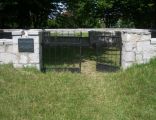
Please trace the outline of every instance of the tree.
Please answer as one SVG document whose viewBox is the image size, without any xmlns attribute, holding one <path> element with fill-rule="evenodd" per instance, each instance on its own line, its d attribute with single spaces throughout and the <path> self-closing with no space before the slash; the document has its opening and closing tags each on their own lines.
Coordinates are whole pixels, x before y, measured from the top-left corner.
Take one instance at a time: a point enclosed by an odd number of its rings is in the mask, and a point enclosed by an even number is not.
<svg viewBox="0 0 156 120">
<path fill-rule="evenodd" d="M 125 23 L 129 24 L 134 23 L 134 26 L 138 28 L 151 28 L 155 26 L 156 26 L 156 14 L 155 16 L 156 10 L 156 4 L 155 0 L 137 0 L 139 1 L 133 0 L 98 0 L 97 4 L 98 12 L 97 11 L 98 17 L 102 18 L 106 25 L 106 27 L 111 27 L 115 26 L 118 20 L 124 21 L 121 23 Z"/>
<path fill-rule="evenodd" d="M 49 27 L 62 28 L 76 28 L 80 27 L 84 28 L 93 27 L 100 27 L 100 21 L 104 21 L 105 27 L 125 27 L 148 28 L 156 28 L 156 0 L 0 0 L 0 27 L 3 28 L 45 28 Z M 60 7 L 59 3 L 63 4 L 64 8 Z"/>
<path fill-rule="evenodd" d="M 52 2 L 59 2 L 59 0 L 1 0 L 0 5 L 1 6 L 0 13 L 0 27 L 3 28 L 10 27 L 27 28 L 35 28 L 46 27 L 48 16 L 50 14 L 51 10 L 54 6 L 53 6 Z"/>
<path fill-rule="evenodd" d="M 62 27 L 69 28 L 75 28 L 82 27 L 80 28 L 96 27 L 98 23 L 98 19 L 96 17 L 96 0 L 77 0 L 73 1 L 69 0 L 65 0 L 67 1 L 64 1 L 64 5 L 65 4 L 67 9 L 66 10 L 64 13 L 60 14 L 57 18 L 58 23 L 62 25 Z"/>
</svg>

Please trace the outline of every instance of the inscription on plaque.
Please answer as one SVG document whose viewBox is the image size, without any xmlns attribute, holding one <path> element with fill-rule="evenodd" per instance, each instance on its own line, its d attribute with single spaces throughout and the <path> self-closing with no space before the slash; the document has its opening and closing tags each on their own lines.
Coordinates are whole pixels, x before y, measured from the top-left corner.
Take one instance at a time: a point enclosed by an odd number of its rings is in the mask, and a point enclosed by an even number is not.
<svg viewBox="0 0 156 120">
<path fill-rule="evenodd" d="M 19 52 L 34 52 L 34 40 L 31 38 L 21 38 L 19 39 L 18 40 L 18 46 Z"/>
</svg>

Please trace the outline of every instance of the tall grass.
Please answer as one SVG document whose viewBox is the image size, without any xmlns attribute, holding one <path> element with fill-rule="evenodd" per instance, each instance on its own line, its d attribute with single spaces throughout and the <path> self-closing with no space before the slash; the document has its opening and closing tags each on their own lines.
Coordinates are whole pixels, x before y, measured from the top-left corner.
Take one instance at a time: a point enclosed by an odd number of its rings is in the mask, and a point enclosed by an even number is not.
<svg viewBox="0 0 156 120">
<path fill-rule="evenodd" d="M 0 119 L 3 120 L 155 120 L 156 118 L 156 60 L 152 60 L 149 64 L 137 65 L 124 71 L 120 71 L 116 73 L 88 73 L 90 74 L 85 73 L 79 74 L 67 72 L 58 73 L 54 72 L 49 72 L 45 74 L 33 69 L 25 68 L 27 69 L 15 69 L 10 65 L 1 65 L 0 68 Z"/>
</svg>

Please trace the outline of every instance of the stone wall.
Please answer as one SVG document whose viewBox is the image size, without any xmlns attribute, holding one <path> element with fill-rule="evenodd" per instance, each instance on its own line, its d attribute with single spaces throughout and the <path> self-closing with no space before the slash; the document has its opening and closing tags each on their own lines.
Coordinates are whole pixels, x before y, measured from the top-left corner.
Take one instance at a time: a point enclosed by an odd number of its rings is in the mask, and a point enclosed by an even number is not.
<svg viewBox="0 0 156 120">
<path fill-rule="evenodd" d="M 36 29 L 24 30 L 27 34 L 23 35 L 22 34 L 23 29 L 22 31 L 21 29 L 7 29 L 2 31 L 11 32 L 12 32 L 12 39 L 0 39 L 0 64 L 5 64 L 12 63 L 14 67 L 20 67 L 20 68 L 28 66 L 33 66 L 37 68 L 37 69 L 41 69 L 42 63 L 42 48 L 40 42 L 41 44 L 42 39 L 41 34 L 42 30 Z M 121 64 L 122 62 L 122 68 L 126 69 L 128 67 L 134 64 L 147 63 L 152 58 L 156 57 L 156 38 L 151 38 L 151 30 L 137 29 L 48 29 L 45 31 L 56 32 L 81 32 L 96 31 L 94 32 L 100 31 L 100 34 L 104 32 L 111 33 L 116 34 L 114 33 L 120 32 L 121 33 L 122 43 L 123 44 L 122 49 L 122 59 Z M 25 52 L 19 52 L 18 47 L 18 39 L 21 38 L 32 38 L 34 41 L 34 51 L 33 53 Z M 92 33 L 88 35 L 92 36 Z M 95 37 L 89 37 L 92 39 Z"/>
<path fill-rule="evenodd" d="M 123 42 L 122 51 L 122 66 L 124 69 L 131 66 L 131 65 L 136 64 L 140 64 L 149 62 L 151 58 L 152 58 L 156 57 L 156 43 L 152 42 L 151 41 L 151 32 L 147 31 L 123 31 L 122 34 L 122 44 Z"/>
<path fill-rule="evenodd" d="M 5 64 L 12 63 L 15 68 L 19 68 L 31 66 L 32 67 L 34 67 L 40 70 L 41 68 L 41 62 L 42 56 L 41 49 L 42 51 L 41 44 L 41 35 L 40 30 L 25 30 L 26 35 L 22 35 L 22 31 L 24 30 L 13 30 L 12 33 L 12 39 L 0 39 L 0 62 L 1 64 Z M 32 38 L 34 41 L 34 52 L 19 52 L 18 39 L 20 38 Z"/>
</svg>

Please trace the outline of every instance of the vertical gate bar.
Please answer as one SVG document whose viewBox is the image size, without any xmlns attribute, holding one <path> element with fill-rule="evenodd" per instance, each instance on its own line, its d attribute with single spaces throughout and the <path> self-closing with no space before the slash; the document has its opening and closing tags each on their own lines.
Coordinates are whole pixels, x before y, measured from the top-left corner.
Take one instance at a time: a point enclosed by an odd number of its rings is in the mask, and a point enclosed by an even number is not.
<svg viewBox="0 0 156 120">
<path fill-rule="evenodd" d="M 49 67 L 52 62 L 52 47 L 50 45 L 49 50 L 49 58 L 50 62 L 49 60 Z M 49 32 L 48 37 L 50 43 L 49 44 L 52 42 L 51 39 L 51 34 Z"/>
<path fill-rule="evenodd" d="M 73 53 L 73 58 L 71 59 L 72 63 L 72 67 L 75 67 L 77 65 L 74 65 L 78 63 L 75 63 L 75 59 L 78 59 L 74 56 L 76 56 L 76 48 L 77 50 L 76 46 L 73 45 L 73 49 L 72 47 L 73 50 L 72 55 Z M 74 38 L 75 40 L 76 35 L 75 34 L 76 34 L 74 30 L 74 33 L 73 32 L 74 36 L 73 34 Z M 74 40 L 73 41 L 76 42 Z M 76 62 L 77 62 L 77 61 L 76 60 Z"/>
<path fill-rule="evenodd" d="M 61 45 L 63 54 L 63 59 L 62 57 L 63 63 L 64 66 L 66 62 L 66 46 L 65 45 Z M 63 43 L 65 39 L 64 40 L 62 35 Z"/>
<path fill-rule="evenodd" d="M 80 64 L 79 66 L 80 68 L 80 73 L 81 71 L 81 67 L 82 55 L 82 32 L 81 30 L 79 39 L 80 45 L 80 62 L 79 60 Z"/>
<path fill-rule="evenodd" d="M 99 58 L 98 53 L 98 43 L 97 39 L 98 39 L 97 35 L 95 35 L 95 39 L 96 39 L 95 45 L 96 57 L 96 64 L 100 63 L 99 62 L 98 60 L 99 60 L 98 56 Z"/>
<path fill-rule="evenodd" d="M 70 43 L 67 42 L 71 40 L 70 36 L 69 38 L 69 33 L 68 35 L 68 39 L 66 39 L 67 41 L 66 40 L 67 47 L 67 51 L 66 55 L 67 57 L 66 66 L 69 67 L 70 63 L 69 65 L 70 59 L 70 52 L 69 54 L 70 50 Z"/>
<path fill-rule="evenodd" d="M 118 37 L 117 39 L 117 44 L 116 42 L 117 46 L 117 48 L 118 52 L 117 50 L 118 58 L 118 62 L 117 63 L 120 68 L 120 42 Z"/>
<path fill-rule="evenodd" d="M 69 49 L 68 40 L 70 40 L 70 38 L 68 38 L 69 37 L 68 34 L 66 35 L 66 32 L 65 35 L 62 36 L 65 37 L 67 36 L 67 38 L 66 39 L 64 39 L 65 40 L 65 46 L 66 46 L 66 54 L 65 55 L 66 55 L 65 67 L 67 67 L 68 68 L 68 51 L 70 51 L 68 50 Z M 67 38 L 68 38 L 68 39 Z"/>
<path fill-rule="evenodd" d="M 108 41 L 109 49 L 108 54 L 110 58 L 110 65 L 112 66 L 114 64 L 113 57 L 113 48 L 111 42 L 110 44 L 110 40 Z M 112 33 L 111 36 L 108 38 L 114 40 L 113 37 Z"/>
<path fill-rule="evenodd" d="M 62 57 L 63 53 L 62 55 L 63 49 L 62 51 L 62 46 L 60 46 L 60 64 L 64 65 L 63 64 L 62 61 L 63 55 Z"/>
<path fill-rule="evenodd" d="M 75 51 L 76 47 L 77 46 L 71 45 L 72 47 L 71 46 L 72 52 L 71 53 L 72 57 L 71 55 L 71 61 L 72 67 L 75 67 L 75 63 L 76 65 L 75 61 L 76 57 L 75 59 L 76 53 Z M 75 33 L 74 35 L 74 39 L 75 39 Z M 74 42 L 76 41 L 72 41 Z"/>
<path fill-rule="evenodd" d="M 110 59 L 109 65 L 112 66 L 113 66 L 114 63 L 113 58 L 113 49 L 112 44 L 111 44 L 109 39 L 112 39 L 112 42 L 114 40 L 113 36 L 112 32 L 110 36 L 108 36 L 108 47 L 109 45 L 108 51 L 108 55 L 110 52 L 109 58 L 110 56 L 109 60 Z M 109 68 L 112 72 L 112 67 L 110 67 Z"/>
<path fill-rule="evenodd" d="M 51 63 L 51 46 L 48 46 L 48 65 L 47 66 L 49 67 Z M 47 34 L 47 38 L 49 42 L 52 41 L 50 39 L 50 34 Z M 50 44 L 50 43 L 49 43 L 49 44 Z"/>
<path fill-rule="evenodd" d="M 45 72 L 45 68 L 44 63 L 45 65 L 44 61 L 44 57 L 45 58 L 44 54 L 45 46 L 44 48 L 45 37 L 44 30 L 42 33 L 42 44 L 41 42 L 42 48 L 42 66 L 41 70 L 44 72 Z"/>
<path fill-rule="evenodd" d="M 102 45 L 102 50 L 103 48 L 102 52 L 103 50 L 102 55 L 105 57 L 103 58 L 105 62 L 107 58 L 106 54 L 107 50 L 107 44 L 103 46 Z M 106 40 L 106 36 L 105 35 L 103 39 L 104 39 L 105 42 Z M 105 44 L 105 43 L 104 42 L 104 44 Z M 103 53 L 104 52 L 106 53 Z"/>
<path fill-rule="evenodd" d="M 122 42 L 121 35 L 119 36 L 119 40 L 120 46 L 119 44 L 120 52 L 120 62 L 119 63 L 121 67 L 122 61 L 121 63 L 122 57 Z"/>
<path fill-rule="evenodd" d="M 117 57 L 118 61 L 118 63 L 117 61 L 118 66 L 120 66 L 120 62 L 119 64 L 120 60 L 120 50 L 119 46 L 120 42 L 119 44 L 119 40 L 118 37 L 116 43 L 117 47 L 117 51 L 118 59 Z"/>
<path fill-rule="evenodd" d="M 56 49 L 57 45 L 57 36 L 58 32 L 57 32 L 54 38 L 54 67 L 56 67 L 56 51 L 57 47 Z"/>
<path fill-rule="evenodd" d="M 113 49 L 115 50 L 113 52 L 114 55 L 113 56 L 114 57 L 114 65 L 117 66 L 116 62 L 117 63 L 117 57 L 119 56 L 117 55 L 117 44 L 116 43 L 117 43 L 117 37 L 115 36 L 112 39 L 113 39 L 112 44 L 113 44 Z M 115 42 L 113 43 L 113 42 Z M 114 44 L 115 43 L 115 44 Z"/>
<path fill-rule="evenodd" d="M 119 58 L 119 54 L 118 51 L 119 53 L 118 48 L 118 44 L 119 40 L 118 42 L 118 37 L 117 35 L 115 43 L 116 53 L 116 60 L 115 65 L 118 66 L 119 62 L 118 64 L 119 60 L 118 62 Z"/>
<path fill-rule="evenodd" d="M 73 66 L 76 67 L 77 67 L 77 63 L 76 58 L 77 60 L 77 53 L 78 55 L 77 50 L 77 46 L 75 45 L 73 47 L 73 61 L 72 59 L 73 63 Z M 74 30 L 74 39 L 73 40 L 75 44 L 77 42 L 75 40 L 76 38 L 77 37 L 76 34 Z"/>
</svg>

